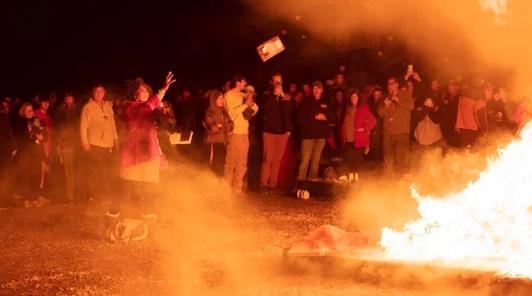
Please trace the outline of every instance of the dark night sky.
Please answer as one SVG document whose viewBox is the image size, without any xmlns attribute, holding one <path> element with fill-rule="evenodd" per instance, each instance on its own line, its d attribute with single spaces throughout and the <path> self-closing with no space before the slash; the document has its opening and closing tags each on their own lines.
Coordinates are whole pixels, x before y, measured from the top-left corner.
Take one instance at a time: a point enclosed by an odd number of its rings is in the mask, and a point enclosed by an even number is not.
<svg viewBox="0 0 532 296">
<path fill-rule="evenodd" d="M 120 85 L 125 80 L 141 76 L 155 88 L 159 87 L 167 71 L 173 70 L 179 80 L 174 89 L 220 87 L 233 73 L 241 73 L 248 77 L 248 82 L 260 86 L 267 82 L 268 75 L 279 70 L 300 84 L 302 74 L 307 79 L 324 79 L 323 73 L 334 74 L 323 65 L 335 64 L 316 57 L 303 58 L 302 54 L 313 40 L 302 40 L 303 29 L 294 27 L 285 21 L 265 14 L 236 0 L 180 0 L 173 3 L 145 2 L 140 6 L 132 1 L 128 4 L 109 1 L 42 1 L 31 4 L 15 1 L 1 5 L 5 32 L 1 65 L 2 84 L 0 88 L 0 95 L 27 99 L 40 92 L 72 90 L 76 93 L 84 92 L 97 82 L 106 85 Z M 287 50 L 266 63 L 262 63 L 256 53 L 255 46 L 280 33 L 281 29 L 287 29 L 293 35 L 281 36 Z M 318 44 L 320 51 L 327 52 L 327 46 Z"/>
<path fill-rule="evenodd" d="M 245 74 L 262 66 L 254 48 L 265 40 L 277 34 L 275 26 L 264 31 L 253 23 L 260 24 L 262 15 L 236 1 L 182 1 L 177 4 L 146 2 L 142 5 L 111 4 L 97 1 L 79 1 L 61 2 L 43 1 L 32 4 L 31 8 L 25 3 L 4 4 L 7 33 L 4 37 L 4 51 L 2 62 L 2 95 L 18 95 L 27 96 L 37 92 L 45 92 L 51 90 L 84 89 L 95 83 L 114 84 L 140 75 L 156 87 L 169 69 L 177 73 L 181 87 L 214 84 L 218 87 L 232 72 L 241 72 Z"/>
</svg>

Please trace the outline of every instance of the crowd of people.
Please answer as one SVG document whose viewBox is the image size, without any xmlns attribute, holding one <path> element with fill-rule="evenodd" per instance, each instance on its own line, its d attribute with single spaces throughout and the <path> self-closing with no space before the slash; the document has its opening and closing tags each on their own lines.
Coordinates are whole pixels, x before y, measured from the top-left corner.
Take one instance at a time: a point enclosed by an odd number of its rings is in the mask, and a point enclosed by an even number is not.
<svg viewBox="0 0 532 296">
<path fill-rule="evenodd" d="M 112 203 L 106 215 L 114 220 L 119 218 L 120 202 L 132 197 L 144 199 L 143 209 L 144 219 L 156 219 L 155 212 L 146 196 L 159 181 L 159 172 L 193 151 L 201 151 L 199 162 L 207 167 L 238 195 L 247 190 L 267 194 L 293 191 L 301 180 L 333 179 L 342 182 L 364 183 L 366 171 L 377 172 L 389 178 L 411 178 L 411 147 L 426 149 L 437 147 L 448 149 L 465 149 L 475 146 L 485 134 L 505 132 L 512 133 L 528 121 L 532 110 L 522 103 L 515 112 L 507 106 L 508 100 L 505 90 L 488 83 L 466 85 L 459 79 L 450 80 L 443 88 L 437 80 L 425 81 L 409 67 L 404 77 L 387 79 L 385 86 L 369 85 L 360 90 L 347 84 L 343 72 L 324 84 L 318 81 L 300 86 L 284 83 L 282 73 L 272 73 L 268 89 L 258 94 L 242 75 L 233 75 L 222 88 L 192 96 L 190 91 L 184 89 L 173 102 L 164 95 L 174 81 L 171 72 L 156 93 L 140 78 L 129 83 L 126 98 L 107 99 L 104 85 L 93 85 L 91 99 L 80 107 L 72 93 L 65 93 L 60 101 L 54 93 L 37 95 L 30 103 L 4 98 L 0 114 L 1 134 L 1 179 L 10 181 L 3 193 L 8 200 L 29 207 L 38 207 L 59 197 L 46 195 L 46 187 L 64 188 L 65 201 L 85 201 L 109 195 L 110 182 L 120 181 L 119 193 L 113 192 Z M 171 134 L 194 132 L 194 142 L 189 145 L 171 145 Z M 53 183 L 49 175 L 62 175 L 64 182 Z"/>
</svg>

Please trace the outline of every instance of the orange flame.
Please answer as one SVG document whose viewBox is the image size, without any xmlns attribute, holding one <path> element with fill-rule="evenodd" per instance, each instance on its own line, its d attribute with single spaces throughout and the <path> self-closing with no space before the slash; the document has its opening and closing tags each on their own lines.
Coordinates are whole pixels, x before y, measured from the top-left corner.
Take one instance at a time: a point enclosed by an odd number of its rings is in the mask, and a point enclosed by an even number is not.
<svg viewBox="0 0 532 296">
<path fill-rule="evenodd" d="M 490 160 L 490 165 L 487 171 L 483 172 L 478 180 L 459 193 L 446 196 L 440 199 L 420 196 L 413 188 L 412 193 L 419 203 L 418 210 L 423 218 L 405 224 L 403 231 L 397 231 L 387 228 L 383 229 L 381 244 L 384 248 L 388 259 L 430 262 L 441 265 L 479 270 L 494 271 L 501 275 L 509 277 L 532 277 L 532 152 L 532 124 L 528 124 L 521 132 L 521 140 L 515 140 L 505 148 L 498 151 L 498 157 Z"/>
</svg>

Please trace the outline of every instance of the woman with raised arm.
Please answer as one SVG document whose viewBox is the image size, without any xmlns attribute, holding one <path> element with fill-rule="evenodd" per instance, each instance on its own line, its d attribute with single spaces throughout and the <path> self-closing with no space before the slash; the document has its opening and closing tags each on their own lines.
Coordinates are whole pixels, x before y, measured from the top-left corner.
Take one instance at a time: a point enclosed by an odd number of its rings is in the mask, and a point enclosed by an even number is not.
<svg viewBox="0 0 532 296">
<path fill-rule="evenodd" d="M 157 218 L 152 207 L 154 198 L 145 194 L 148 186 L 159 183 L 159 170 L 166 167 L 167 163 L 161 150 L 157 138 L 156 123 L 152 114 L 159 107 L 166 92 L 174 81 L 172 72 L 168 72 L 164 85 L 156 94 L 152 94 L 152 89 L 139 77 L 129 84 L 129 94 L 134 99 L 123 103 L 123 109 L 122 116 L 127 125 L 127 134 L 120 152 L 120 176 L 124 181 L 124 187 L 126 195 L 135 195 L 139 201 L 143 201 L 142 208 L 142 217 L 149 226 L 156 222 Z M 119 219 L 120 204 L 116 200 L 106 214 L 109 228 L 114 226 Z"/>
</svg>

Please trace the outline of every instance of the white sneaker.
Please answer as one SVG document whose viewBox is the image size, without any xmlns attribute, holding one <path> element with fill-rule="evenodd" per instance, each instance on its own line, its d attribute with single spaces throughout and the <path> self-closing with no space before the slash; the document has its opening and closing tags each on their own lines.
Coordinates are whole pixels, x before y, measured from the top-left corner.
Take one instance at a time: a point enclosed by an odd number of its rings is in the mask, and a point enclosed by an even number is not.
<svg viewBox="0 0 532 296">
<path fill-rule="evenodd" d="M 355 181 L 354 180 L 354 174 L 353 173 L 349 173 L 348 181 L 351 182 Z"/>
<path fill-rule="evenodd" d="M 360 174 L 356 173 L 355 172 L 354 177 L 355 182 L 358 182 L 359 180 L 359 175 Z"/>
<path fill-rule="evenodd" d="M 348 181 L 348 177 L 345 175 L 343 175 L 339 177 L 338 180 L 338 181 L 342 182 L 346 182 Z"/>
</svg>

